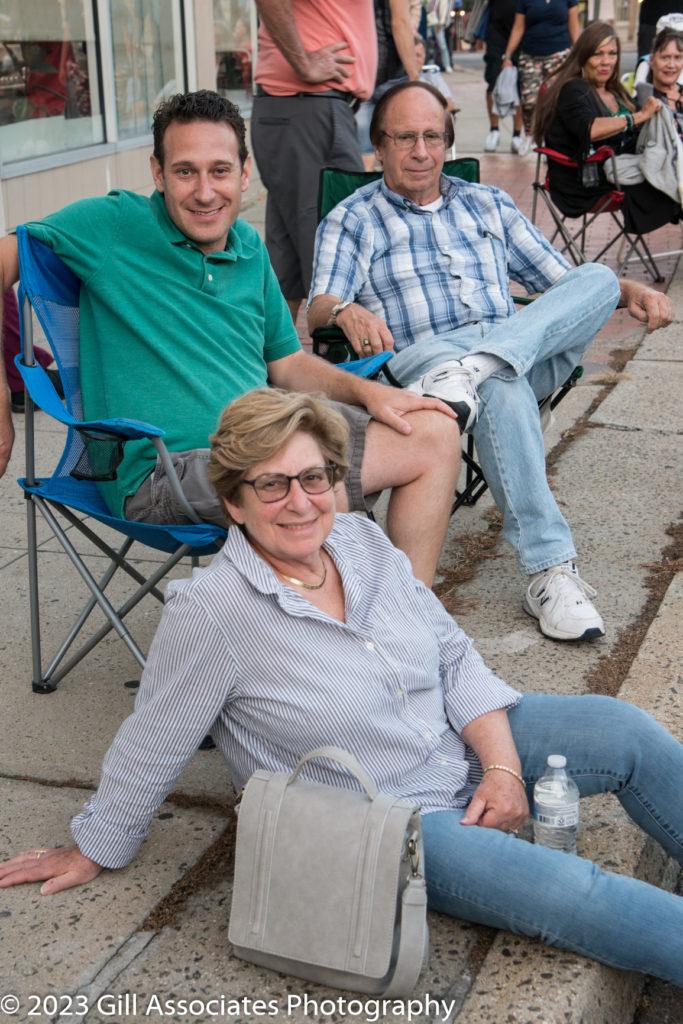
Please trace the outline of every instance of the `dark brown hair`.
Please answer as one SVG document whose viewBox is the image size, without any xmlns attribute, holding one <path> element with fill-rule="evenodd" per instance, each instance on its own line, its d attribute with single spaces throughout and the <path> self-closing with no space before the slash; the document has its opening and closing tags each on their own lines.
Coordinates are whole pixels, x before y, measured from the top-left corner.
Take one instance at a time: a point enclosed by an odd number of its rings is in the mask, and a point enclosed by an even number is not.
<svg viewBox="0 0 683 1024">
<path fill-rule="evenodd" d="M 550 77 L 540 92 L 535 112 L 533 131 L 534 139 L 537 145 L 543 145 L 545 137 L 555 118 L 560 91 L 567 82 L 575 78 L 580 78 L 584 67 L 600 46 L 607 40 L 613 40 L 616 45 L 618 58 L 612 73 L 605 84 L 606 90 L 613 94 L 626 109 L 633 111 L 636 107 L 620 80 L 620 65 L 621 49 L 619 39 L 612 26 L 604 22 L 597 21 L 590 24 L 581 34 L 572 47 L 566 59 L 554 75 Z"/>
<path fill-rule="evenodd" d="M 164 162 L 163 139 L 165 132 L 173 121 L 185 124 L 197 121 L 205 121 L 213 123 L 224 123 L 233 129 L 238 141 L 238 154 L 242 167 L 248 156 L 244 121 L 237 107 L 214 91 L 200 90 L 193 92 L 176 94 L 161 103 L 154 113 L 152 125 L 154 145 L 153 150 L 154 155 L 162 167 Z"/>
<path fill-rule="evenodd" d="M 395 96 L 409 89 L 420 89 L 427 92 L 435 98 L 444 111 L 445 144 L 447 149 L 453 145 L 454 139 L 454 133 L 453 120 L 448 111 L 446 100 L 436 88 L 425 82 L 416 80 L 412 81 L 402 81 L 386 91 L 379 99 L 374 110 L 369 130 L 370 139 L 374 147 L 378 147 L 382 141 L 384 120 L 387 106 Z"/>
</svg>

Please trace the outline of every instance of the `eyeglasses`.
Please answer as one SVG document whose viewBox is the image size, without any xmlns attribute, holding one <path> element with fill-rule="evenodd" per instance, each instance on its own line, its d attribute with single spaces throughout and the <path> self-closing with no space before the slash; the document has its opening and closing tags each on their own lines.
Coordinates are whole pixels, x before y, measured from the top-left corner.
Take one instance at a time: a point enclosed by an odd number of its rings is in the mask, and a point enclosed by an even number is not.
<svg viewBox="0 0 683 1024">
<path fill-rule="evenodd" d="M 429 149 L 438 149 L 444 147 L 446 143 L 446 132 L 428 131 L 421 133 L 406 131 L 393 133 L 382 132 L 383 135 L 391 139 L 395 147 L 400 150 L 409 150 L 414 148 L 417 144 L 419 139 L 423 139 L 425 146 Z"/>
<path fill-rule="evenodd" d="M 241 482 L 253 487 L 257 496 L 261 502 L 271 503 L 284 499 L 289 493 L 292 481 L 297 480 L 304 491 L 309 494 L 321 494 L 330 490 L 335 482 L 338 467 L 333 462 L 324 466 L 306 468 L 298 474 L 290 476 L 283 474 L 261 474 L 252 480 L 245 480 Z"/>
</svg>

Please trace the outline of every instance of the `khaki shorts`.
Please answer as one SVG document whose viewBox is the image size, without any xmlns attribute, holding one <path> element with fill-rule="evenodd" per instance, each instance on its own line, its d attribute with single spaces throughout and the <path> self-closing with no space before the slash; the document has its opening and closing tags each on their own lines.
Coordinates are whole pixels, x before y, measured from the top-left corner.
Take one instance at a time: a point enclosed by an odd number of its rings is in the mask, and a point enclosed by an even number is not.
<svg viewBox="0 0 683 1024">
<path fill-rule="evenodd" d="M 185 496 L 201 520 L 223 527 L 227 526 L 222 505 L 206 477 L 210 453 L 208 448 L 169 453 Z M 136 493 L 125 500 L 125 517 L 132 521 L 142 521 L 153 524 L 174 524 L 189 522 L 175 499 L 162 464 L 158 460 L 155 469 L 143 482 Z M 349 425 L 349 468 L 345 482 L 350 511 L 369 511 L 378 495 L 362 496 L 361 471 L 365 445 L 365 437 L 370 417 L 363 409 L 332 401 L 333 406 L 343 415 Z"/>
</svg>

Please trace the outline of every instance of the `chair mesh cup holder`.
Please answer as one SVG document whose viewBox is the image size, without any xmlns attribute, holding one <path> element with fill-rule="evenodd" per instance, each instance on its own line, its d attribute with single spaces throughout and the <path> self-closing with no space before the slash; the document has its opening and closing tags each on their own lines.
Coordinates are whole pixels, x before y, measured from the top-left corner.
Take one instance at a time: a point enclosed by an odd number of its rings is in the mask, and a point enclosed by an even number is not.
<svg viewBox="0 0 683 1024">
<path fill-rule="evenodd" d="M 117 469 L 123 459 L 125 439 L 104 433 L 96 432 L 83 428 L 76 428 L 83 442 L 83 449 L 75 465 L 69 475 L 75 479 L 97 482 L 114 481 L 117 477 Z"/>
</svg>

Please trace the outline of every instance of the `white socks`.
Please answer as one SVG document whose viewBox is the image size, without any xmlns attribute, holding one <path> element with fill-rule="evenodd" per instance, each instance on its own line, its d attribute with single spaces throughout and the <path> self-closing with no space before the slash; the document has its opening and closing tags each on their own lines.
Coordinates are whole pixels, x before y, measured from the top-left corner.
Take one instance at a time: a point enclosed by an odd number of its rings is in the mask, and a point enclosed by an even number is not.
<svg viewBox="0 0 683 1024">
<path fill-rule="evenodd" d="M 499 370 L 510 365 L 505 360 L 497 356 L 485 353 L 472 353 L 466 355 L 460 359 L 462 365 L 469 368 L 475 374 L 475 385 L 478 387 L 493 374 Z"/>
</svg>

